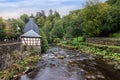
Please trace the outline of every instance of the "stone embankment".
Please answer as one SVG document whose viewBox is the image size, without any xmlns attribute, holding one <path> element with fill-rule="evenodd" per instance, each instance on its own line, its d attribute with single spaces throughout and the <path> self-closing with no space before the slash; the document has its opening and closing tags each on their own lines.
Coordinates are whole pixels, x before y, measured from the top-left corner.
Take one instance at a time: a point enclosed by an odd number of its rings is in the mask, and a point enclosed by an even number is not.
<svg viewBox="0 0 120 80">
<path fill-rule="evenodd" d="M 86 38 L 85 42 L 95 44 L 110 45 L 115 46 L 120 46 L 120 40 L 118 40 L 110 38 Z"/>
<path fill-rule="evenodd" d="M 21 43 L 19 42 L 15 42 L 15 43 L 1 44 L 0 45 L 0 70 L 6 69 L 8 67 L 15 61 L 12 55 L 12 54 L 16 52 L 20 52 L 22 48 L 21 47 Z"/>
</svg>

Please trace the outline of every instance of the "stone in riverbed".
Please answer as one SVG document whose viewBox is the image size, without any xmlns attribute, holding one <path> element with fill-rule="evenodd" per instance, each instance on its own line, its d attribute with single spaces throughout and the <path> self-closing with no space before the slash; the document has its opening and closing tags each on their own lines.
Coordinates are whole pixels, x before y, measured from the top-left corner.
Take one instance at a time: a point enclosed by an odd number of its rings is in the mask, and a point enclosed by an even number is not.
<svg viewBox="0 0 120 80">
<path fill-rule="evenodd" d="M 106 78 L 102 75 L 97 75 L 98 78 Z"/>
<path fill-rule="evenodd" d="M 30 73 L 33 69 L 34 68 L 26 67 L 26 70 L 22 73 L 26 74 Z"/>
<path fill-rule="evenodd" d="M 90 55 L 89 60 L 96 60 L 91 56 Z"/>
<path fill-rule="evenodd" d="M 114 67 L 115 69 L 120 70 L 120 64 L 116 64 Z"/>
<path fill-rule="evenodd" d="M 58 59 L 64 59 L 64 56 L 58 56 Z"/>
<path fill-rule="evenodd" d="M 89 79 L 96 79 L 96 77 L 92 75 L 87 75 L 86 78 Z"/>
</svg>

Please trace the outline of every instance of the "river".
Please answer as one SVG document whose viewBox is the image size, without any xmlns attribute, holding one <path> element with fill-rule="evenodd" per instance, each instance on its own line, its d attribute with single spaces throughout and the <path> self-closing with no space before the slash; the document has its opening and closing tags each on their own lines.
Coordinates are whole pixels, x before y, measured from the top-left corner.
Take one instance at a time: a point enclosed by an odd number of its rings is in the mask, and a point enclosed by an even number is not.
<svg viewBox="0 0 120 80">
<path fill-rule="evenodd" d="M 74 50 L 69 50 L 64 48 L 58 47 L 52 47 L 46 52 L 47 53 L 42 55 L 42 59 L 36 66 L 35 70 L 25 75 L 21 76 L 20 80 L 120 80 L 120 72 L 113 69 L 112 66 L 107 65 L 104 61 L 97 59 L 99 60 L 97 60 L 91 56 L 86 54 L 84 54 Z"/>
</svg>

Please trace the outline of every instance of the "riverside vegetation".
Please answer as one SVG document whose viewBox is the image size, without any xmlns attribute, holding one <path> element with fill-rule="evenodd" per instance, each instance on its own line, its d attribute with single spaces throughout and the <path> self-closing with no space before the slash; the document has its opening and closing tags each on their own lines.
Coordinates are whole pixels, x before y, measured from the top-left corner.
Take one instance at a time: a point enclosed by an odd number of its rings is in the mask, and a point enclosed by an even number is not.
<svg viewBox="0 0 120 80">
<path fill-rule="evenodd" d="M 75 38 L 73 40 L 65 41 L 59 41 L 61 42 L 57 44 L 57 45 L 71 49 L 79 50 L 80 52 L 88 54 L 93 56 L 98 59 L 103 59 L 106 63 L 114 66 L 114 69 L 116 69 L 120 70 L 120 55 L 118 51 L 119 51 L 120 47 L 118 46 L 109 46 L 105 45 L 91 44 L 83 42 L 84 39 L 81 37 L 77 38 L 79 39 Z"/>
<path fill-rule="evenodd" d="M 13 64 L 10 65 L 7 69 L 0 71 L 0 80 L 18 80 L 18 79 L 21 75 L 26 74 L 26 73 L 32 71 L 30 70 L 34 69 L 36 63 L 40 61 L 40 55 L 38 54 L 40 54 L 38 50 L 28 50 L 30 51 L 26 51 L 22 53 L 15 51 L 15 52 L 11 54 L 11 58 L 15 60 Z"/>
</svg>

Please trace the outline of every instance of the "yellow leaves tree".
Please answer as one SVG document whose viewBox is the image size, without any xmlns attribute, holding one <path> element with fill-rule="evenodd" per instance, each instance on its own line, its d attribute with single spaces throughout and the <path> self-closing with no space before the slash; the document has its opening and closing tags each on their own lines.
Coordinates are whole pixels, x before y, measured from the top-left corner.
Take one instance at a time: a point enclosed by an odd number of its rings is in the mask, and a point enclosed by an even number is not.
<svg viewBox="0 0 120 80">
<path fill-rule="evenodd" d="M 5 24 L 6 26 L 5 27 L 6 37 L 9 38 L 13 37 L 14 36 L 14 32 L 13 28 L 6 23 Z"/>
</svg>

